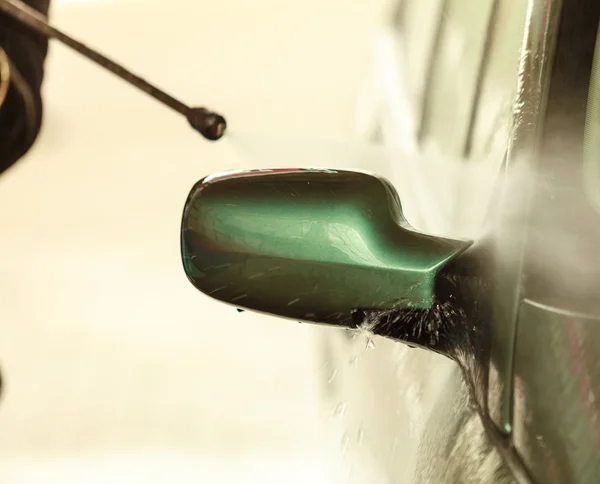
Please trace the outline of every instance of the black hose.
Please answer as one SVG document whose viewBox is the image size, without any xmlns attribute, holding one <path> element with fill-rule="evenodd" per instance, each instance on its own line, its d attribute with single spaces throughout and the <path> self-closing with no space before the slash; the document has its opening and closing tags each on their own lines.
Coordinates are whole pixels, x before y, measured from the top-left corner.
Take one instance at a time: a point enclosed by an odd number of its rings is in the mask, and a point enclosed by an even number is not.
<svg viewBox="0 0 600 484">
<path fill-rule="evenodd" d="M 31 147 L 36 139 L 42 124 L 42 106 L 41 89 L 44 73 L 44 64 L 48 48 L 48 40 L 41 35 L 34 32 L 13 19 L 0 12 L 0 47 L 6 54 L 10 63 L 10 81 L 9 90 L 0 107 L 0 174 L 10 167 L 24 155 Z M 24 0 L 24 2 L 44 15 L 48 14 L 50 0 Z"/>
</svg>

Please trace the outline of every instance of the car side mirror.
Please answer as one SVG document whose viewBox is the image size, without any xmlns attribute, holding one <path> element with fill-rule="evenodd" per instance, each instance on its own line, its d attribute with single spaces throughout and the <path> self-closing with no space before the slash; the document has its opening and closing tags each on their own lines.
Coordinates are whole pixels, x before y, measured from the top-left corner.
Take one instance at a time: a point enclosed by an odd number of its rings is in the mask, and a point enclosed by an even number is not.
<svg viewBox="0 0 600 484">
<path fill-rule="evenodd" d="M 352 326 L 358 312 L 368 310 L 429 309 L 435 302 L 436 276 L 445 265 L 469 247 L 472 242 L 440 238 L 416 232 L 405 220 L 398 195 L 390 183 L 382 178 L 362 172 L 319 169 L 268 169 L 224 173 L 205 177 L 193 187 L 185 204 L 181 232 L 181 248 L 185 272 L 194 286 L 206 295 L 237 307 L 308 322 Z"/>
</svg>

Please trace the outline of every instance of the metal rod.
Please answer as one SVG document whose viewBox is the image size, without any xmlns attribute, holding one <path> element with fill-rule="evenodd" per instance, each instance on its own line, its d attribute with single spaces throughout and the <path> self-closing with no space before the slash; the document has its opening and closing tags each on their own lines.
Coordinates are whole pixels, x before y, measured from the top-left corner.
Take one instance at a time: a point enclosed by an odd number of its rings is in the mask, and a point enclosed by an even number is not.
<svg viewBox="0 0 600 484">
<path fill-rule="evenodd" d="M 49 24 L 46 17 L 20 0 L 0 0 L 0 10 L 40 34 L 48 38 L 54 38 L 126 81 L 187 118 L 192 127 L 209 140 L 216 140 L 223 136 L 226 127 L 226 121 L 222 116 L 205 108 L 191 107 L 185 104 L 101 54 L 69 36 L 63 32 Z"/>
</svg>

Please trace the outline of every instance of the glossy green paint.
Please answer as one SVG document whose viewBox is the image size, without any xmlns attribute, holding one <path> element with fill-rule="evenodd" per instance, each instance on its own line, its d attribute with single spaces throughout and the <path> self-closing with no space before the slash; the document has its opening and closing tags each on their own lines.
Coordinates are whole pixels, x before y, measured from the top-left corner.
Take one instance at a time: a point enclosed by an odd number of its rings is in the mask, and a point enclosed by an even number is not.
<svg viewBox="0 0 600 484">
<path fill-rule="evenodd" d="M 429 308 L 434 302 L 435 277 L 446 263 L 469 247 L 471 242 L 444 239 L 415 232 L 405 220 L 397 193 L 385 179 L 363 173 L 349 171 L 285 169 L 225 173 L 203 179 L 192 188 L 184 210 L 181 237 L 183 262 L 188 279 L 202 292 L 214 298 L 240 307 L 306 321 L 335 324 L 349 324 L 355 309 Z"/>
</svg>

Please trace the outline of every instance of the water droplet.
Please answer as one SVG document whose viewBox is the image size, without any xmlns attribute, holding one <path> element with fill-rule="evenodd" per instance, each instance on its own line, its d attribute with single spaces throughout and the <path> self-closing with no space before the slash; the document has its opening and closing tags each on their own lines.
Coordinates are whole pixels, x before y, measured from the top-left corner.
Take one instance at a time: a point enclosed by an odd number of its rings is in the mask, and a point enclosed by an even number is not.
<svg viewBox="0 0 600 484">
<path fill-rule="evenodd" d="M 364 431 L 362 427 L 359 427 L 358 431 L 357 440 L 358 445 L 362 445 L 364 437 Z"/>
<path fill-rule="evenodd" d="M 349 482 L 354 482 L 354 478 L 353 480 L 354 474 L 354 464 L 351 462 L 348 467 L 348 478 Z"/>
<path fill-rule="evenodd" d="M 336 377 L 338 373 L 338 371 L 339 370 L 336 369 L 332 370 L 329 376 L 328 380 L 328 384 L 331 384 Z"/>
<path fill-rule="evenodd" d="M 350 445 L 350 442 L 351 440 L 349 436 L 350 435 L 344 434 L 343 439 L 342 437 L 341 448 L 342 454 L 346 454 Z"/>
<path fill-rule="evenodd" d="M 373 339 L 370 335 L 367 339 L 365 350 L 366 351 L 369 349 L 375 349 L 375 344 Z"/>
<path fill-rule="evenodd" d="M 363 323 L 356 327 L 348 330 L 353 339 L 356 339 L 358 337 L 364 337 L 368 338 L 372 336 L 374 327 L 379 323 L 377 318 L 373 316 L 371 317 L 367 316 L 367 317 Z"/>
<path fill-rule="evenodd" d="M 343 402 L 339 402 L 334 409 L 333 416 L 336 417 L 342 417 L 345 415 L 347 407 L 347 403 Z"/>
</svg>

